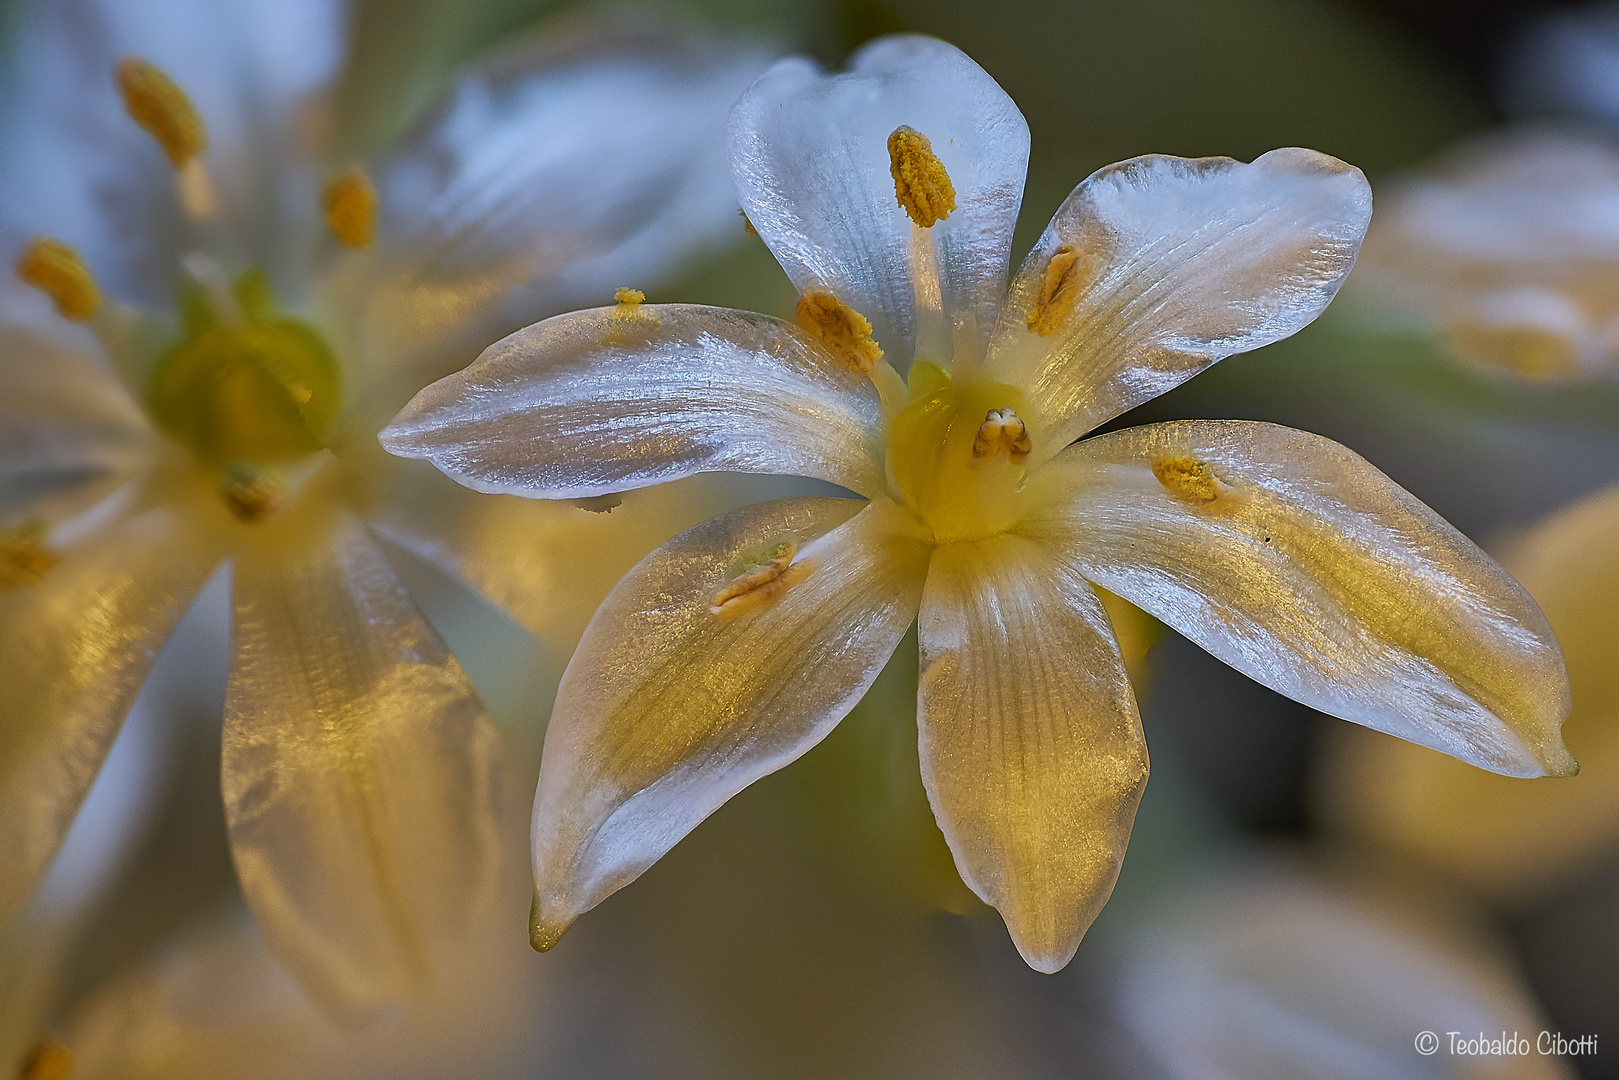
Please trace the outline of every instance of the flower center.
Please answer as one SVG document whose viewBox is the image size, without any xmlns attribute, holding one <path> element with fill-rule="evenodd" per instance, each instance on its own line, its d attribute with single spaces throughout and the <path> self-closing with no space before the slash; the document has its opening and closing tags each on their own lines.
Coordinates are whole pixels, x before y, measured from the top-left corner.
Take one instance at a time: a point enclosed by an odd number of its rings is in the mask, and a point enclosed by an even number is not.
<svg viewBox="0 0 1619 1080">
<path fill-rule="evenodd" d="M 914 363 L 909 379 L 911 401 L 890 422 L 887 437 L 887 464 L 891 489 L 897 501 L 919 515 L 931 528 L 937 541 L 943 543 L 991 536 L 1012 527 L 1021 514 L 1021 487 L 1032 445 L 1023 417 L 1029 415 L 1026 399 L 1016 388 L 1001 384 L 954 385 L 948 372 L 927 361 Z"/>
<path fill-rule="evenodd" d="M 226 481 L 232 490 L 244 489 L 244 476 L 296 460 L 321 448 L 341 404 L 341 375 L 333 353 L 315 329 L 280 312 L 261 271 L 251 270 L 230 286 L 204 263 L 198 278 L 184 289 L 181 300 L 182 337 L 159 358 L 145 386 L 145 403 L 158 428 L 191 451 L 201 463 L 233 471 Z M 264 498 L 244 496 L 252 506 L 265 506 Z"/>
</svg>

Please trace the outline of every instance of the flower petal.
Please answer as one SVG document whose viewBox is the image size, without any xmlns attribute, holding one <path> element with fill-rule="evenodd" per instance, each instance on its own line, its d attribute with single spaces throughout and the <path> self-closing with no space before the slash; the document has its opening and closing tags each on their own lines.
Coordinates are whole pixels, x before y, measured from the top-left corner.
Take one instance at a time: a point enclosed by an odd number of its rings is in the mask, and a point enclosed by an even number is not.
<svg viewBox="0 0 1619 1080">
<path fill-rule="evenodd" d="M 418 993 L 433 964 L 432 943 L 463 930 L 492 879 L 495 845 L 492 801 L 498 739 L 462 669 L 406 596 L 374 540 L 353 520 L 343 519 L 324 543 L 301 551 L 246 551 L 235 562 L 232 660 L 224 728 L 223 787 L 233 853 L 243 893 L 270 942 L 326 1009 L 346 1021 L 364 1021 L 392 1002 Z"/>
<path fill-rule="evenodd" d="M 1052 500 L 1023 530 L 1063 545 L 1088 578 L 1127 599 L 1256 680 L 1311 707 L 1432 747 L 1492 771 L 1518 776 L 1571 773 L 1576 767 L 1557 734 L 1570 705 L 1564 660 L 1542 614 L 1524 590 L 1465 537 L 1355 454 L 1319 436 L 1267 424 L 1233 421 L 1184 421 L 1130 429 L 1080 442 L 1043 470 L 1032 498 Z"/>
<path fill-rule="evenodd" d="M 38 586 L 19 585 L 0 591 L 0 656 L 5 656 L 7 683 L 4 709 L 0 714 L 0 861 L 7 869 L 0 877 L 0 926 L 10 919 L 55 853 L 162 644 L 218 564 L 219 553 L 196 539 L 170 512 L 155 510 L 112 523 L 107 529 L 57 554 L 61 562 L 46 570 Z"/>
<path fill-rule="evenodd" d="M 928 230 L 937 247 L 943 308 L 981 348 L 993 323 L 1008 265 L 1012 232 L 1021 200 L 1029 148 L 1028 126 L 1013 102 L 989 75 L 953 46 L 924 36 L 893 36 L 879 39 L 853 55 L 848 73 L 829 77 L 801 58 L 783 61 L 759 78 L 732 111 L 730 135 L 733 172 L 745 212 L 800 291 L 829 290 L 871 320 L 876 339 L 900 367 L 909 362 L 916 328 L 916 295 L 910 265 L 913 226 L 896 198 L 887 141 L 899 126 L 909 126 L 928 138 L 954 185 L 957 210 Z"/>
<path fill-rule="evenodd" d="M 1146 749 L 1132 689 L 1108 619 L 1094 590 L 1070 560 L 1025 537 L 1005 535 L 982 541 L 944 545 L 933 555 L 919 621 L 922 662 L 919 707 L 922 774 L 934 811 L 964 879 L 980 897 L 1000 910 L 1020 952 L 1033 968 L 1050 973 L 1065 967 L 1113 889 L 1148 772 Z"/>
<path fill-rule="evenodd" d="M 658 20 L 600 22 L 526 42 L 463 78 L 420 126 L 405 150 L 379 172 L 383 229 L 371 273 L 379 275 L 365 309 L 365 355 L 385 361 L 393 374 L 403 362 L 417 372 L 415 387 L 460 367 L 483 346 L 545 316 L 610 297 L 617 286 L 649 287 L 703 246 L 742 239 L 724 146 L 725 118 L 732 103 L 768 60 L 758 48 L 690 36 Z"/>
<path fill-rule="evenodd" d="M 547 737 L 534 813 L 533 839 L 537 896 L 536 944 L 547 948 L 573 919 L 640 875 L 694 827 L 744 787 L 791 762 L 825 737 L 864 694 L 915 617 L 927 564 L 927 548 L 908 532 L 905 515 L 885 499 L 865 506 L 843 499 L 794 498 L 748 506 L 686 531 L 643 560 L 610 595 L 590 625 L 562 680 Z M 709 610 L 716 594 L 781 542 L 797 545 L 797 559 L 782 577 L 792 583 L 734 616 Z"/>
<path fill-rule="evenodd" d="M 1187 159 L 1156 155 L 1132 159 L 1097 171 L 1072 192 L 1022 265 L 994 330 L 987 377 L 1023 387 L 1040 412 L 1035 454 L 1046 459 L 1095 426 L 1170 389 L 1226 356 L 1260 347 L 1293 334 L 1323 311 L 1352 265 L 1371 213 L 1370 191 L 1361 171 L 1315 151 L 1292 148 L 1271 151 L 1247 165 L 1228 158 Z M 1055 258 L 1065 246 L 1078 258 L 1067 266 Z M 1030 330 L 1030 321 L 1044 322 L 1045 337 Z"/>
<path fill-rule="evenodd" d="M 620 305 L 550 318 L 489 347 L 473 365 L 422 390 L 380 436 L 384 447 L 399 456 L 427 458 L 453 479 L 476 490 L 541 498 L 580 498 L 651 485 L 708 470 L 815 476 L 872 497 L 884 492 L 881 407 L 873 384 L 847 369 L 799 328 L 766 316 L 696 305 Z"/>
<path fill-rule="evenodd" d="M 1566 656 L 1574 703 L 1561 735 L 1579 755 L 1585 777 L 1574 783 L 1524 784 L 1469 769 L 1455 761 L 1387 740 L 1341 738 L 1330 760 L 1324 810 L 1335 826 L 1410 854 L 1484 894 L 1508 900 L 1514 907 L 1558 893 L 1619 842 L 1619 785 L 1601 781 L 1619 769 L 1619 667 L 1614 662 L 1614 643 L 1619 640 L 1619 487 L 1609 487 L 1547 518 L 1500 555 L 1503 562 L 1543 608 Z"/>
</svg>

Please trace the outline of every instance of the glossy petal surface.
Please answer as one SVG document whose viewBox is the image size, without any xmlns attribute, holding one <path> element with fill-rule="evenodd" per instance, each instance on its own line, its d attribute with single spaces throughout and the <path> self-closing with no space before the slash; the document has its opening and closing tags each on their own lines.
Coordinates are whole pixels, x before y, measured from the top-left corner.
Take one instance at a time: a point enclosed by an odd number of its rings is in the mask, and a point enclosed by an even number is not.
<svg viewBox="0 0 1619 1080">
<path fill-rule="evenodd" d="M 172 513 L 152 511 L 119 522 L 58 554 L 61 561 L 47 571 L 38 585 L 18 585 L 0 592 L 0 656 L 5 657 L 6 693 L 0 716 L 0 858 L 7 870 L 0 878 L 0 925 L 9 919 L 55 853 L 162 644 L 217 565 L 219 554 L 190 542 Z"/>
<path fill-rule="evenodd" d="M 928 139 L 955 187 L 957 210 L 929 230 L 939 253 L 939 277 L 944 309 L 979 349 L 992 326 L 1007 270 L 1012 232 L 1021 199 L 1029 146 L 1028 126 L 1012 101 L 991 77 L 955 47 L 931 38 L 891 35 L 855 53 L 846 74 L 827 77 L 802 58 L 783 61 L 757 80 L 733 111 L 730 132 L 733 172 L 745 212 L 800 291 L 828 290 L 871 320 L 877 341 L 901 368 L 910 360 L 917 302 L 911 269 L 912 225 L 896 198 L 886 140 L 898 127 L 910 126 Z"/>
<path fill-rule="evenodd" d="M 1170 389 L 1223 358 L 1288 337 L 1313 320 L 1327 306 L 1353 263 L 1371 212 L 1371 193 L 1360 170 L 1313 151 L 1291 148 L 1271 151 L 1247 165 L 1228 158 L 1141 157 L 1106 167 L 1082 182 L 1067 199 L 1020 268 L 995 328 L 986 377 L 1021 387 L 1040 412 L 1034 457 L 1047 459 L 1079 436 L 1111 418 Z M 1045 337 L 1030 331 L 1053 256 L 1065 246 L 1078 255 L 1069 295 Z"/>
<path fill-rule="evenodd" d="M 919 618 L 921 661 L 919 716 L 922 773 L 932 806 L 964 879 L 980 897 L 1000 910 L 1021 954 L 1035 969 L 1051 973 L 1065 966 L 1113 889 L 1147 777 L 1147 755 L 1133 692 L 1106 614 L 1094 590 L 1071 562 L 1024 536 L 1005 535 L 982 541 L 944 545 L 933 554 Z"/>
<path fill-rule="evenodd" d="M 495 842 L 491 807 L 497 737 L 461 668 L 409 600 L 376 545 L 360 525 L 343 519 L 324 543 L 285 553 L 247 552 L 237 559 L 234 574 L 233 657 L 227 696 L 223 756 L 224 796 L 237 875 L 255 918 L 277 951 L 332 1014 L 349 1021 L 365 1021 L 387 1004 L 418 992 L 435 959 L 431 946 L 462 932 L 492 878 Z"/>
<path fill-rule="evenodd" d="M 578 915 L 633 880 L 724 802 L 748 785 L 794 760 L 826 736 L 867 691 L 916 614 L 927 563 L 926 547 L 903 531 L 902 513 L 885 501 L 866 505 L 843 499 L 797 498 L 754 504 L 690 529 L 651 554 L 622 581 L 599 610 L 563 678 L 548 732 L 535 806 L 533 838 L 538 910 L 535 942 L 548 945 Z M 734 616 L 712 614 L 710 601 L 763 553 L 786 541 L 798 547 L 790 583 L 761 604 Z"/>
<path fill-rule="evenodd" d="M 1026 522 L 1023 530 L 1062 545 L 1088 578 L 1134 603 L 1250 677 L 1314 708 L 1444 751 L 1488 770 L 1518 776 L 1568 773 L 1575 767 L 1557 734 L 1570 703 L 1562 656 L 1540 610 L 1518 584 L 1461 534 L 1355 454 L 1320 436 L 1257 422 L 1187 421 L 1129 429 L 1081 442 L 1043 469 L 1037 498 L 1051 499 L 1043 516 Z M 1193 501 L 1154 476 L 1165 461 L 1199 461 L 1214 478 L 1213 500 Z"/>
<path fill-rule="evenodd" d="M 710 307 L 642 304 L 578 312 L 545 320 L 489 347 L 475 364 L 422 390 L 381 435 L 383 445 L 396 455 L 427 458 L 454 479 L 476 490 L 544 498 L 578 498 L 656 484 L 707 470 L 799 475 L 824 479 L 870 496 L 884 492 L 880 404 L 870 382 L 851 372 L 796 326 L 765 316 Z"/>
<path fill-rule="evenodd" d="M 365 319 L 366 353 L 393 368 L 416 357 L 417 386 L 462 366 L 488 343 L 565 308 L 606 301 L 621 284 L 647 288 L 703 247 L 743 239 L 723 140 L 728 109 L 768 60 L 756 48 L 688 37 L 675 26 L 644 18 L 553 32 L 509 50 L 461 80 L 379 175 L 384 220 Z"/>
</svg>

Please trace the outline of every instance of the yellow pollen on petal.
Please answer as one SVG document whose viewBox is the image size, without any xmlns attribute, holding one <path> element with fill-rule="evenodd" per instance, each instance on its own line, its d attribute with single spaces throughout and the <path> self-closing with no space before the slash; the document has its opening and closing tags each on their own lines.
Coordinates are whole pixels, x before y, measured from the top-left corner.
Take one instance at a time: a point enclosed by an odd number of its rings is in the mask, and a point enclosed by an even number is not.
<svg viewBox="0 0 1619 1080">
<path fill-rule="evenodd" d="M 646 297 L 643 291 L 626 287 L 620 287 L 615 290 L 614 297 L 615 302 L 622 305 L 639 305 L 645 302 Z"/>
<path fill-rule="evenodd" d="M 758 234 L 744 210 L 739 209 L 738 213 L 742 220 L 745 235 L 755 238 Z"/>
<path fill-rule="evenodd" d="M 127 112 L 134 121 L 157 141 L 176 169 L 181 169 L 201 155 L 207 146 L 207 133 L 200 116 L 187 95 L 161 70 L 141 58 L 130 56 L 119 62 L 115 69 L 115 79 Z"/>
<path fill-rule="evenodd" d="M 980 460 L 993 457 L 1004 449 L 1014 464 L 1020 464 L 1026 460 L 1031 450 L 1031 441 L 1024 422 L 1013 409 L 1009 408 L 989 409 L 975 436 L 972 448 L 973 457 Z"/>
<path fill-rule="evenodd" d="M 755 610 L 774 599 L 789 587 L 807 576 L 811 568 L 808 562 L 792 564 L 798 548 L 791 542 L 784 542 L 767 551 L 764 561 L 752 567 L 736 577 L 712 597 L 709 610 L 715 616 L 731 617 Z"/>
<path fill-rule="evenodd" d="M 51 238 L 38 238 L 30 244 L 17 263 L 16 269 L 19 279 L 49 296 L 59 313 L 67 319 L 82 322 L 95 313 L 101 305 L 101 297 L 93 276 L 72 247 Z"/>
<path fill-rule="evenodd" d="M 834 355 L 848 365 L 851 370 L 863 376 L 869 376 L 883 356 L 883 352 L 872 337 L 872 326 L 866 318 L 829 292 L 805 292 L 797 305 L 797 321 Z"/>
<path fill-rule="evenodd" d="M 9 530 L 0 531 L 0 591 L 22 585 L 34 586 L 40 583 L 48 572 L 57 565 L 60 559 L 44 546 L 45 531 L 44 522 L 33 520 Z"/>
<path fill-rule="evenodd" d="M 1165 455 L 1152 459 L 1151 468 L 1154 475 L 1163 487 L 1180 500 L 1197 505 L 1207 504 L 1214 501 L 1220 494 L 1219 485 L 1209 465 L 1205 462 L 1189 456 L 1179 455 Z"/>
<path fill-rule="evenodd" d="M 937 221 L 947 218 L 956 208 L 955 189 L 943 164 L 933 152 L 930 140 L 915 129 L 902 125 L 889 136 L 887 142 L 897 201 L 914 223 L 923 228 L 931 228 Z"/>
<path fill-rule="evenodd" d="M 19 1075 L 19 1080 L 66 1080 L 71 1075 L 75 1062 L 74 1056 L 65 1045 L 53 1038 L 46 1038 L 36 1045 L 24 1060 Z"/>
<path fill-rule="evenodd" d="M 1064 244 L 1054 252 L 1047 264 L 1039 295 L 1027 322 L 1028 330 L 1040 336 L 1048 336 L 1056 330 L 1072 309 L 1088 279 L 1087 266 L 1078 252 L 1070 246 Z"/>
<path fill-rule="evenodd" d="M 356 165 L 346 170 L 329 182 L 323 193 L 323 210 L 325 223 L 340 243 L 349 249 L 362 249 L 369 246 L 374 239 L 378 204 L 378 193 L 365 171 Z"/>
<path fill-rule="evenodd" d="M 272 516 L 287 504 L 286 482 L 274 471 L 257 469 L 247 465 L 235 465 L 227 469 L 219 489 L 221 497 L 235 518 L 245 524 L 255 524 Z"/>
</svg>

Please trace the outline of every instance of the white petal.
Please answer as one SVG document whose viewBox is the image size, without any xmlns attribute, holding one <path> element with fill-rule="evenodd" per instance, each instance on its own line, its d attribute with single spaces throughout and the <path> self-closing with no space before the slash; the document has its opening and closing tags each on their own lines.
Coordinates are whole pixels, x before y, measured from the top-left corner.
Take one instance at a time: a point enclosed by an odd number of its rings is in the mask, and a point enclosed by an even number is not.
<svg viewBox="0 0 1619 1080">
<path fill-rule="evenodd" d="M 942 302 L 980 349 L 993 323 L 1007 269 L 1012 233 L 1021 199 L 1029 147 L 1028 126 L 1012 101 L 989 75 L 953 46 L 922 36 L 881 37 L 852 56 L 848 74 L 825 76 L 803 59 L 786 60 L 762 75 L 733 110 L 730 137 L 734 176 L 745 212 L 800 291 L 829 290 L 870 319 L 878 342 L 901 367 L 909 361 L 915 333 L 916 296 L 910 268 L 912 225 L 896 198 L 886 141 L 898 126 L 909 126 L 928 138 L 956 188 L 957 211 L 928 230 L 939 250 Z"/>
<path fill-rule="evenodd" d="M 1000 910 L 1021 954 L 1035 969 L 1051 973 L 1065 966 L 1113 889 L 1147 775 L 1147 755 L 1136 704 L 1118 645 L 1097 595 L 1071 561 L 1024 537 L 1005 535 L 987 540 L 942 546 L 932 557 L 919 620 L 922 663 L 919 708 L 922 775 L 932 806 L 964 879 L 980 897 Z"/>
<path fill-rule="evenodd" d="M 291 551 L 250 550 L 237 559 L 234 575 L 233 653 L 224 730 L 223 787 L 233 853 L 243 893 L 267 939 L 327 1010 L 348 1022 L 362 1021 L 423 990 L 444 940 L 464 932 L 491 882 L 495 852 L 492 798 L 498 738 L 463 671 L 405 594 L 374 541 L 357 522 L 337 522 L 326 542 Z"/>
<path fill-rule="evenodd" d="M 379 171 L 382 223 L 373 271 L 379 287 L 366 303 L 363 353 L 393 368 L 411 364 L 415 387 L 460 367 L 488 343 L 561 310 L 608 300 L 617 286 L 651 287 L 701 248 L 742 239 L 723 135 L 728 108 L 767 62 L 766 54 L 741 44 L 695 38 L 655 20 L 618 21 L 529 41 L 462 79 L 422 125 L 403 152 Z"/>
<path fill-rule="evenodd" d="M 9 920 L 57 849 L 161 646 L 218 563 L 219 555 L 167 511 L 156 510 L 117 522 L 95 536 L 58 554 L 61 560 L 36 586 L 19 585 L 0 592 L 0 650 L 7 672 L 5 703 L 0 712 L 0 861 L 7 869 L 0 877 L 0 926 Z"/>
<path fill-rule="evenodd" d="M 547 737 L 534 813 L 533 839 L 537 896 L 536 944 L 548 945 L 573 919 L 634 879 L 739 790 L 794 760 L 826 736 L 867 691 L 916 614 L 927 563 L 926 548 L 908 533 L 903 513 L 885 500 L 864 506 L 850 500 L 798 497 L 743 508 L 685 532 L 646 558 L 608 597 L 584 636 L 560 686 Z M 735 617 L 709 611 L 714 596 L 764 552 L 785 541 L 798 548 L 787 587 Z"/>
<path fill-rule="evenodd" d="M 1064 545 L 1088 578 L 1127 599 L 1256 680 L 1313 708 L 1430 746 L 1492 771 L 1517 776 L 1570 773 L 1575 767 L 1557 734 L 1570 705 L 1564 660 L 1542 614 L 1523 589 L 1460 533 L 1358 456 L 1319 436 L 1266 424 L 1232 421 L 1185 421 L 1128 429 L 1079 443 L 1041 471 L 1038 498 L 1052 499 L 1042 517 L 1024 529 Z M 1178 494 L 1155 477 L 1152 463 L 1188 459 L 1203 463 L 1214 476 L 1218 495 L 1207 503 Z"/>
<path fill-rule="evenodd" d="M 546 498 L 577 498 L 651 485 L 708 470 L 810 476 L 871 496 L 884 492 L 881 409 L 873 384 L 850 371 L 797 327 L 763 315 L 688 305 L 623 305 L 554 317 L 490 346 L 470 368 L 423 389 L 380 436 L 384 446 L 399 456 L 427 458 L 452 478 L 476 490 Z"/>
<path fill-rule="evenodd" d="M 1288 337 L 1320 315 L 1349 271 L 1371 214 L 1371 193 L 1360 170 L 1314 151 L 1292 148 L 1269 152 L 1248 165 L 1225 158 L 1141 157 L 1104 168 L 1080 184 L 1063 204 L 1019 271 L 995 328 L 986 377 L 1023 388 L 1040 414 L 1035 456 L 1049 458 L 1078 436 L 1179 384 L 1220 359 Z M 1053 256 L 1064 245 L 1078 254 L 1072 303 L 1046 337 L 1029 331 Z"/>
</svg>

